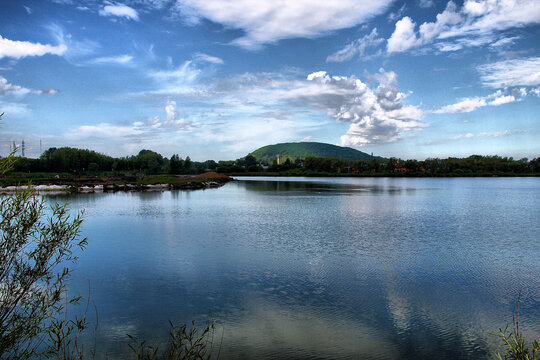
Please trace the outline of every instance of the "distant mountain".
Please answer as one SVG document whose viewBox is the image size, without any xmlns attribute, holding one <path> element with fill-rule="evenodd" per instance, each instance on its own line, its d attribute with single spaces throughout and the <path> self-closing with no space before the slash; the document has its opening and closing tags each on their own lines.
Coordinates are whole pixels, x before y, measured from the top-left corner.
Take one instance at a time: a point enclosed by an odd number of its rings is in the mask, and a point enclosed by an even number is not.
<svg viewBox="0 0 540 360">
<path fill-rule="evenodd" d="M 362 160 L 369 161 L 375 158 L 382 159 L 379 157 L 373 156 L 349 147 L 343 147 L 324 143 L 312 142 L 300 142 L 296 143 L 283 143 L 272 145 L 268 145 L 260 148 L 248 154 L 255 157 L 258 161 L 272 163 L 279 153 L 281 161 L 285 161 L 288 157 L 292 161 L 298 158 L 303 159 L 310 156 L 329 158 L 337 158 L 349 160 Z"/>
</svg>

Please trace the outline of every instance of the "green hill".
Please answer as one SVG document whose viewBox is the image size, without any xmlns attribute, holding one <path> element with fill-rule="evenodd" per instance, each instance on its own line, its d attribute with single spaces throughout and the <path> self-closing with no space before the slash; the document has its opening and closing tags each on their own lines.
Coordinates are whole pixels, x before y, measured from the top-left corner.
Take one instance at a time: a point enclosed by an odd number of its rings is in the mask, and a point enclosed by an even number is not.
<svg viewBox="0 0 540 360">
<path fill-rule="evenodd" d="M 374 158 L 378 158 L 352 148 L 333 145 L 324 143 L 312 142 L 300 142 L 296 143 L 283 143 L 272 145 L 268 145 L 260 148 L 248 154 L 255 157 L 258 161 L 272 163 L 279 153 L 281 161 L 285 161 L 288 157 L 292 161 L 298 158 L 303 159 L 310 156 L 329 158 L 337 158 L 349 160 L 362 160 L 369 161 Z"/>
</svg>

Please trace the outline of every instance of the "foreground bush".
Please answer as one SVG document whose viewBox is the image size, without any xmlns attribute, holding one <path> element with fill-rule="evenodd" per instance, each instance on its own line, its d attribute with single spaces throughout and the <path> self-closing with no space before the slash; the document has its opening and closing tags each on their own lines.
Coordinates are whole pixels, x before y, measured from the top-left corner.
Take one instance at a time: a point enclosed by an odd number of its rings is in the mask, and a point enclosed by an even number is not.
<svg viewBox="0 0 540 360">
<path fill-rule="evenodd" d="M 491 334 L 498 337 L 503 341 L 502 345 L 505 349 L 504 358 L 506 360 L 536 360 L 540 351 L 540 346 L 539 341 L 532 341 L 532 349 L 529 349 L 519 328 L 519 309 L 520 297 L 518 297 L 517 311 L 513 316 L 512 326 L 512 331 L 508 330 L 509 325 L 507 324 L 504 330 L 499 329 L 499 333 Z M 503 358 L 499 351 L 496 351 L 496 359 L 502 360 Z"/>
</svg>

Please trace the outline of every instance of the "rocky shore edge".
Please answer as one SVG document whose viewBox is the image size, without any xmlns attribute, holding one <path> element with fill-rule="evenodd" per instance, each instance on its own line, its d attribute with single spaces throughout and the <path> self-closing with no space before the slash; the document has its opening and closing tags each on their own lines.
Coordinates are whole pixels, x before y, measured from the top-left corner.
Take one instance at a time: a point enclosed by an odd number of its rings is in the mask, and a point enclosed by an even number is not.
<svg viewBox="0 0 540 360">
<path fill-rule="evenodd" d="M 26 185 L 10 186 L 0 187 L 0 193 L 8 193 L 19 190 L 25 190 L 30 187 L 39 193 L 61 193 L 65 192 L 76 193 L 94 193 L 124 191 L 156 191 L 179 190 L 195 190 L 217 188 L 222 186 L 233 179 L 226 175 L 211 172 L 191 177 L 184 176 L 170 178 L 174 181 L 164 182 L 159 182 L 162 178 L 155 178 L 158 182 L 154 183 L 152 177 L 144 178 L 138 182 L 134 183 L 118 181 L 100 180 L 95 179 L 92 183 L 86 181 L 79 183 L 70 179 L 69 184 L 46 184 Z"/>
</svg>

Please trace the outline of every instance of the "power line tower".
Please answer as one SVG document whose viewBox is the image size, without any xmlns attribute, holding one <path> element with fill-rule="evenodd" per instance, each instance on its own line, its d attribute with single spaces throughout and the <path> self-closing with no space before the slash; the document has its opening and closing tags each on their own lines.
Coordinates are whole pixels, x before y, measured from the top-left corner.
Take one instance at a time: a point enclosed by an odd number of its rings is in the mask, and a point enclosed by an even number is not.
<svg viewBox="0 0 540 360">
<path fill-rule="evenodd" d="M 23 138 L 21 146 L 21 151 L 22 157 L 25 157 L 25 143 Z"/>
</svg>

